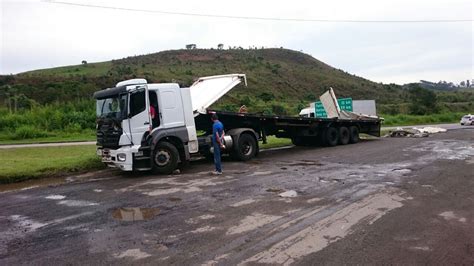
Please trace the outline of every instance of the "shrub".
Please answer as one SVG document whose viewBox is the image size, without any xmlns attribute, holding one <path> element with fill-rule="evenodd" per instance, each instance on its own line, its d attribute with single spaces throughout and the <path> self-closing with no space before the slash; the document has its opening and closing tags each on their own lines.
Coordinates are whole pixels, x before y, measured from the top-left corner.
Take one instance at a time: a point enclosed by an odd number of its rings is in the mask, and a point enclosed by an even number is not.
<svg viewBox="0 0 474 266">
<path fill-rule="evenodd" d="M 12 137 L 12 139 L 16 140 L 25 139 L 39 138 L 43 137 L 47 137 L 48 135 L 46 132 L 29 125 L 22 125 L 16 129 Z"/>
</svg>

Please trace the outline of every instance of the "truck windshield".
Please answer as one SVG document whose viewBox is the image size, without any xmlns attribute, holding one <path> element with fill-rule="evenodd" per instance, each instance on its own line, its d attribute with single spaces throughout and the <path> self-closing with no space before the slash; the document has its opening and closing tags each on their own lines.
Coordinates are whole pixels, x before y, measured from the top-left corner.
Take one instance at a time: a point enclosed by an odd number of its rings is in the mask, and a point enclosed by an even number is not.
<svg viewBox="0 0 474 266">
<path fill-rule="evenodd" d="M 127 94 L 119 94 L 121 95 L 116 95 L 109 98 L 101 99 L 97 100 L 96 110 L 96 114 L 98 118 L 112 118 L 122 120 L 126 117 L 127 109 L 126 111 L 127 103 Z"/>
</svg>

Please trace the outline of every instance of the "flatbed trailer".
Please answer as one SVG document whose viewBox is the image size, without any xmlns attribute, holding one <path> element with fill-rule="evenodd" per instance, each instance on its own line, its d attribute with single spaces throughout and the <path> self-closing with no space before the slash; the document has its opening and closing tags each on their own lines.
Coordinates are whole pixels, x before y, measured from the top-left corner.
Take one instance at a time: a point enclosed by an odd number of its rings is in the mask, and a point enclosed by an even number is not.
<svg viewBox="0 0 474 266">
<path fill-rule="evenodd" d="M 262 141 L 265 145 L 267 136 L 274 136 L 278 138 L 290 138 L 295 146 L 332 146 L 350 144 L 359 142 L 359 134 L 363 133 L 374 136 L 380 137 L 381 119 L 364 117 L 359 119 L 322 118 L 306 117 L 300 117 L 269 115 L 258 113 L 238 113 L 213 110 L 209 110 L 206 115 L 201 114 L 195 118 L 195 124 L 197 130 L 205 131 L 205 136 L 211 135 L 212 122 L 211 119 L 212 114 L 217 114 L 219 119 L 224 124 L 226 135 L 232 136 L 233 149 L 228 150 L 229 153 L 234 154 L 237 159 L 244 160 L 250 159 L 259 152 L 258 141 Z M 246 133 L 256 140 L 255 154 L 239 154 L 238 149 L 245 149 L 245 143 L 238 144 L 241 135 Z M 210 139 L 200 141 L 200 150 L 205 151 L 209 149 L 205 146 L 210 144 Z M 247 143 L 247 145 L 253 145 L 253 143 Z"/>
</svg>

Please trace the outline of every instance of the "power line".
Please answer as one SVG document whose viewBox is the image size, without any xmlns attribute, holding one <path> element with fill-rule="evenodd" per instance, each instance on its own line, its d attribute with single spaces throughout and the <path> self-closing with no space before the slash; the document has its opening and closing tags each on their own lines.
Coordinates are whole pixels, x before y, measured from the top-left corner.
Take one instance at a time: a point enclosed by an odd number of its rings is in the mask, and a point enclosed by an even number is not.
<svg viewBox="0 0 474 266">
<path fill-rule="evenodd" d="M 109 6 L 86 4 L 66 2 L 50 0 L 42 0 L 45 2 L 49 3 L 73 6 L 92 8 L 108 9 L 122 11 L 126 11 L 150 13 L 169 15 L 190 16 L 195 17 L 218 18 L 231 19 L 252 20 L 275 21 L 300 22 L 317 22 L 340 23 L 448 23 L 469 22 L 473 22 L 473 19 L 445 19 L 423 20 L 350 20 L 328 19 L 311 19 L 289 18 L 265 17 L 243 16 L 218 15 L 214 14 L 192 13 L 158 10 L 154 10 L 133 8 L 129 8 Z"/>
</svg>

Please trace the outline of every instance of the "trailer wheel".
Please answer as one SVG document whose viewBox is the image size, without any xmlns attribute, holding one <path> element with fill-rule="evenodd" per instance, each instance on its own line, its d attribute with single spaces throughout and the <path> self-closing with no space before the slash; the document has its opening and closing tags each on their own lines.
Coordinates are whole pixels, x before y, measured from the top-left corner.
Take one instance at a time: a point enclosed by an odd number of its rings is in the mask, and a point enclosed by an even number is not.
<svg viewBox="0 0 474 266">
<path fill-rule="evenodd" d="M 154 151 L 153 156 L 153 165 L 152 163 L 153 172 L 160 174 L 171 174 L 176 168 L 178 164 L 179 153 L 176 147 L 172 144 L 165 141 L 163 141 L 158 143 Z"/>
<path fill-rule="evenodd" d="M 360 139 L 359 136 L 359 131 L 358 127 L 354 126 L 352 126 L 349 128 L 350 134 L 350 138 L 349 142 L 352 143 L 358 143 Z"/>
<path fill-rule="evenodd" d="M 239 137 L 238 142 L 236 147 L 235 145 L 234 152 L 234 157 L 242 161 L 246 161 L 251 159 L 256 156 L 257 150 L 257 144 L 255 138 L 248 134 L 243 134 Z"/>
<path fill-rule="evenodd" d="M 339 134 L 338 130 L 334 127 L 331 126 L 331 127 L 326 128 L 324 135 L 324 143 L 328 146 L 335 146 L 338 144 L 339 140 Z"/>
<path fill-rule="evenodd" d="M 350 140 L 350 132 L 348 128 L 344 126 L 343 126 L 339 128 L 339 144 L 344 145 L 348 144 Z"/>
</svg>

